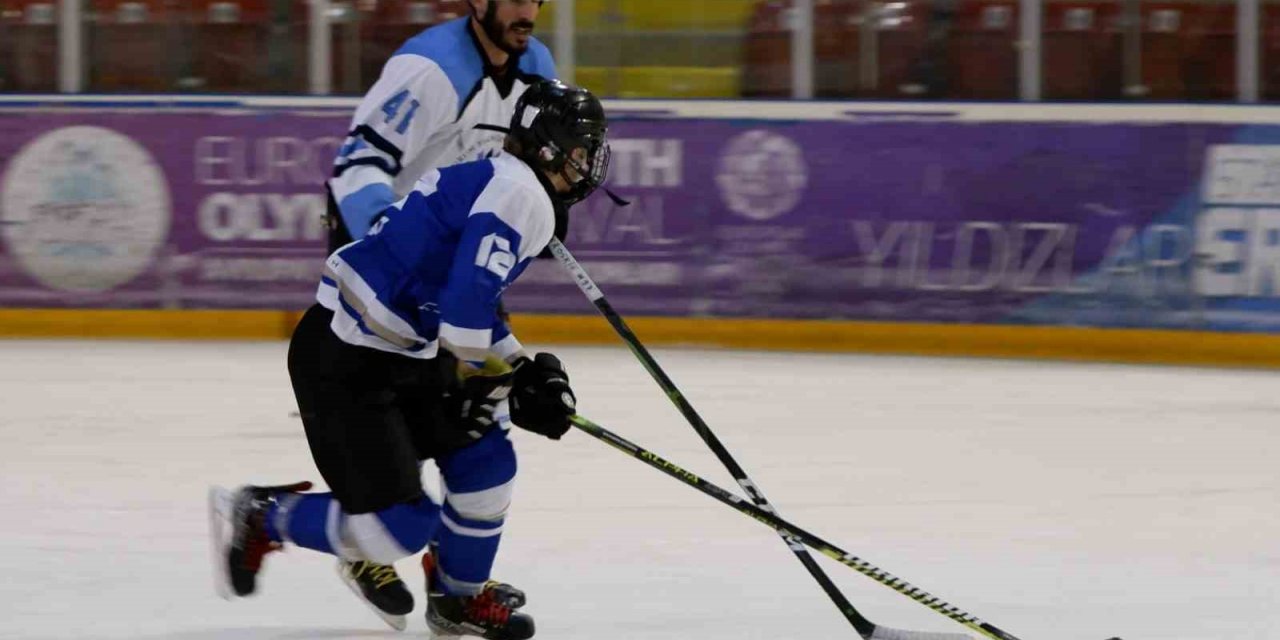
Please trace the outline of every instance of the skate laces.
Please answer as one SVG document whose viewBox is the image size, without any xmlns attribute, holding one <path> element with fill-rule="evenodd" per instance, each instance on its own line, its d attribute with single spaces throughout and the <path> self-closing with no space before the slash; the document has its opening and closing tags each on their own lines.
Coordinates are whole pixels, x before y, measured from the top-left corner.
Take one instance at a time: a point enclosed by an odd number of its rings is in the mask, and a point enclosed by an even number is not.
<svg viewBox="0 0 1280 640">
<path fill-rule="evenodd" d="M 376 588 L 381 588 L 400 581 L 399 577 L 393 566 L 377 564 L 372 562 L 365 561 L 361 561 L 354 575 L 359 577 L 362 573 L 368 575 Z"/>
<path fill-rule="evenodd" d="M 494 599 L 510 609 L 518 609 L 524 606 L 526 601 L 524 593 L 511 585 L 495 580 L 490 580 L 485 583 L 484 592 L 491 593 Z"/>
<path fill-rule="evenodd" d="M 498 594 L 490 587 L 497 583 L 491 582 L 487 583 L 485 589 L 479 594 L 469 599 L 466 605 L 467 616 L 473 620 L 496 626 L 505 626 L 511 615 L 512 609 L 499 599 Z"/>
</svg>

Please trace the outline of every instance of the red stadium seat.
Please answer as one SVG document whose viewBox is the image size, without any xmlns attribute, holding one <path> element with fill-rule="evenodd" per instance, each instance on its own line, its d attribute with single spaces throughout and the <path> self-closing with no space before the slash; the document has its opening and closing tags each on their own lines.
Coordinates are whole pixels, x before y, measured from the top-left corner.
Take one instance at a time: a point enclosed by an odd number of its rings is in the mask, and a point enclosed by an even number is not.
<svg viewBox="0 0 1280 640">
<path fill-rule="evenodd" d="M 1193 4 L 1174 2 L 1152 2 L 1143 4 L 1141 13 L 1142 23 L 1142 82 L 1147 91 L 1145 97 L 1158 100 L 1186 100 L 1190 93 L 1187 61 L 1193 56 L 1198 44 L 1195 32 L 1202 27 L 1196 21 L 1200 17 Z"/>
<path fill-rule="evenodd" d="M 1016 47 L 1018 23 L 1018 8 L 1015 0 L 977 1 L 961 2 L 946 39 L 947 73 L 946 97 L 964 99 L 1016 99 L 1018 95 L 1018 60 Z"/>
<path fill-rule="evenodd" d="M 1261 96 L 1264 101 L 1280 101 L 1280 5 L 1272 4 L 1264 4 L 1263 9 L 1260 55 L 1261 59 L 1259 71 L 1261 88 Z"/>
<path fill-rule="evenodd" d="M 58 90 L 58 63 L 56 15 L 56 0 L 3 0 L 0 4 L 0 91 L 48 92 Z"/>
<path fill-rule="evenodd" d="M 1190 75 L 1192 82 L 1192 98 L 1219 101 L 1231 101 L 1237 97 L 1236 66 L 1236 6 L 1224 5 L 1203 5 L 1199 9 L 1204 16 L 1203 31 L 1198 34 L 1199 43 L 1191 63 Z"/>
<path fill-rule="evenodd" d="M 865 3 L 858 0 L 846 0 L 818 4 L 814 7 L 815 43 L 814 89 L 816 97 L 850 97 L 860 94 L 860 52 L 861 40 L 860 25 Z M 787 64 L 791 57 L 788 50 Z M 790 43 L 787 37 L 788 49 Z"/>
<path fill-rule="evenodd" d="M 1143 79 L 1151 98 L 1169 100 L 1232 100 L 1236 93 L 1235 70 L 1235 6 L 1184 2 L 1160 2 L 1143 5 Z"/>
<path fill-rule="evenodd" d="M 50 25 L 55 24 L 59 4 L 57 0 L 2 0 L 0 4 L 0 23 L 15 25 L 19 24 L 38 25 Z"/>
<path fill-rule="evenodd" d="M 88 4 L 89 18 L 86 30 L 90 89 L 96 91 L 136 91 L 157 92 L 173 90 L 187 49 L 180 17 L 161 0 L 91 0 Z"/>
<path fill-rule="evenodd" d="M 375 82 L 389 57 L 397 51 L 404 42 L 430 26 L 469 14 L 465 0 L 382 0 L 376 2 L 360 14 L 358 51 L 359 77 L 358 86 L 351 91 L 362 93 Z M 335 78 L 339 77 L 335 70 Z"/>
<path fill-rule="evenodd" d="M 929 74 L 945 73 L 944 51 L 929 49 L 926 29 L 929 17 L 926 5 L 918 0 L 908 2 L 879 5 L 887 9 L 876 18 L 877 55 L 878 59 L 876 88 L 870 94 L 881 97 L 910 98 L 929 91 Z"/>
<path fill-rule="evenodd" d="M 269 17 L 266 4 L 260 0 L 251 3 L 241 0 L 195 0 L 190 16 L 193 34 L 193 77 L 199 79 L 204 90 L 214 92 L 243 92 L 266 89 L 258 84 L 266 75 L 261 71 L 268 56 Z"/>
<path fill-rule="evenodd" d="M 1042 80 L 1044 98 L 1049 99 L 1092 100 L 1113 100 L 1123 98 L 1123 72 L 1122 45 L 1123 37 L 1118 24 L 1120 9 L 1119 3 L 1112 1 L 1048 3 L 1045 10 L 1042 42 L 1043 54 Z"/>
<path fill-rule="evenodd" d="M 190 21 L 199 24 L 261 24 L 269 22 L 271 15 L 267 0 L 188 0 Z M 289 10 L 305 10 L 305 6 L 295 5 L 289 6 Z M 306 16 L 297 16 L 298 21 Z"/>
<path fill-rule="evenodd" d="M 953 72 L 945 38 L 929 41 L 929 20 L 950 20 L 950 16 L 931 13 L 927 0 L 887 3 L 862 0 L 829 0 L 815 4 L 815 94 L 820 97 L 844 97 L 863 96 L 911 98 L 945 86 L 947 75 Z M 749 97 L 783 97 L 791 95 L 791 38 L 785 20 L 790 0 L 764 0 L 756 4 L 746 37 L 742 95 Z M 962 66 L 963 82 L 974 97 L 1011 97 L 1016 90 L 1016 60 L 1011 37 L 994 37 L 988 28 L 979 28 L 984 17 L 975 17 L 975 29 L 957 38 L 957 47 L 972 61 Z M 875 66 L 869 87 L 864 87 L 862 50 L 867 46 L 875 47 Z M 986 47 L 998 39 L 1009 51 L 988 53 Z M 994 67 L 1001 72 L 994 78 L 983 76 L 993 68 L 988 56 L 1000 60 Z M 1014 0 L 993 1 L 1001 11 L 1013 5 Z M 978 7 L 976 15 L 990 17 L 991 12 Z M 872 40 L 863 42 L 869 28 Z"/>
<path fill-rule="evenodd" d="M 214 92 L 303 92 L 307 89 L 308 5 L 304 0 L 195 0 L 188 17 L 192 35 L 193 62 L 191 75 L 197 83 L 198 90 Z"/>
<path fill-rule="evenodd" d="M 87 9 L 86 41 L 90 89 L 97 91 L 299 92 L 305 90 L 307 74 L 307 13 L 309 3 L 305 0 L 90 0 Z"/>
<path fill-rule="evenodd" d="M 817 97 L 847 97 L 859 95 L 859 49 L 860 43 L 859 22 L 864 4 L 861 0 L 830 0 L 814 6 L 814 90 Z M 785 0 L 768 0 L 757 4 L 747 27 L 741 94 L 746 97 L 789 97 L 792 90 L 791 67 L 791 34 L 785 22 L 786 12 L 792 4 Z"/>
<path fill-rule="evenodd" d="M 791 3 L 785 0 L 765 0 L 756 4 L 754 12 L 749 22 L 744 44 L 744 58 L 742 92 L 744 97 L 784 97 L 790 95 L 791 87 L 790 60 L 790 35 L 783 21 L 784 13 Z"/>
</svg>

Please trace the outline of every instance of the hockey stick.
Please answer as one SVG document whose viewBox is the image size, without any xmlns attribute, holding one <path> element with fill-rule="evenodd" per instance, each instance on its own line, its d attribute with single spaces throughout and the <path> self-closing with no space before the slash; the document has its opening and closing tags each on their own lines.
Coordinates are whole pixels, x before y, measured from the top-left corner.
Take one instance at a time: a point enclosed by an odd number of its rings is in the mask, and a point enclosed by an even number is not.
<svg viewBox="0 0 1280 640">
<path fill-rule="evenodd" d="M 771 513 L 777 513 L 764 495 L 735 460 L 616 311 L 612 307 L 602 292 L 559 239 L 553 237 L 548 246 L 553 254 L 573 277 L 575 282 L 585 295 L 608 321 L 654 379 L 757 507 Z M 884 635 L 881 627 L 860 614 L 818 565 L 810 553 L 799 542 L 780 533 L 784 541 L 802 564 L 861 637 L 867 640 L 889 640 L 898 636 Z"/>
<path fill-rule="evenodd" d="M 779 517 L 772 512 L 749 503 L 738 496 L 629 441 L 580 415 L 571 417 L 572 424 L 582 431 L 690 486 L 774 529 L 781 535 L 800 541 L 817 551 L 928 607 L 933 610 L 994 640 L 1019 640 L 1016 637 L 894 576 Z M 873 637 L 877 640 L 972 640 L 964 634 L 899 630 L 876 625 Z"/>
</svg>

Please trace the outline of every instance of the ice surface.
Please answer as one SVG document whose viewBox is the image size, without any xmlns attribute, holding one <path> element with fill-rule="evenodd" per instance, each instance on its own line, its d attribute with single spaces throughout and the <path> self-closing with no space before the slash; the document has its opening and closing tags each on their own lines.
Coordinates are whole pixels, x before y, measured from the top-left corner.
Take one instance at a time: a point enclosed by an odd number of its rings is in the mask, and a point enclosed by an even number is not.
<svg viewBox="0 0 1280 640">
<path fill-rule="evenodd" d="M 707 351 L 657 351 L 656 356 L 784 517 L 1025 640 L 1276 640 L 1280 633 L 1280 378 L 1276 373 L 1119 366 Z M 293 407 L 281 343 L 0 342 L 0 433 L 0 637 L 213 640 L 422 637 L 420 571 L 411 559 L 398 565 L 420 598 L 406 636 L 385 628 L 336 578 L 330 558 L 301 548 L 269 558 L 258 597 L 229 603 L 215 598 L 210 579 L 203 495 L 211 483 L 318 481 Z M 578 432 L 558 444 L 518 432 L 522 472 L 496 575 L 527 590 L 541 639 L 558 640 L 670 639 L 711 640 L 854 638 L 852 631 L 780 541 L 765 527 Z M 623 348 L 561 348 L 586 416 L 729 489 L 734 482 Z M 885 625 L 943 632 L 965 628 L 826 558 L 819 560 L 864 615 Z"/>
</svg>

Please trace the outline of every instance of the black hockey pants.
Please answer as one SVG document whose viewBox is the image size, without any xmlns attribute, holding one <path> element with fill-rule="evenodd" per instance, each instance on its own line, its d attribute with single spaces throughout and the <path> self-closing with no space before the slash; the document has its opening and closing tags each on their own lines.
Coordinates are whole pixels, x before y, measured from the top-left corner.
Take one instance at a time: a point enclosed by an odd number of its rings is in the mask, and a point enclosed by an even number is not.
<svg viewBox="0 0 1280 640">
<path fill-rule="evenodd" d="M 376 512 L 398 503 L 415 500 L 423 495 L 418 462 L 450 451 L 471 441 L 455 424 L 444 416 L 441 395 L 455 377 L 456 360 L 443 351 L 438 359 L 422 360 L 341 342 L 329 328 L 334 313 L 316 304 L 305 313 L 294 332 L 289 347 L 287 366 L 315 465 L 347 514 Z"/>
</svg>

